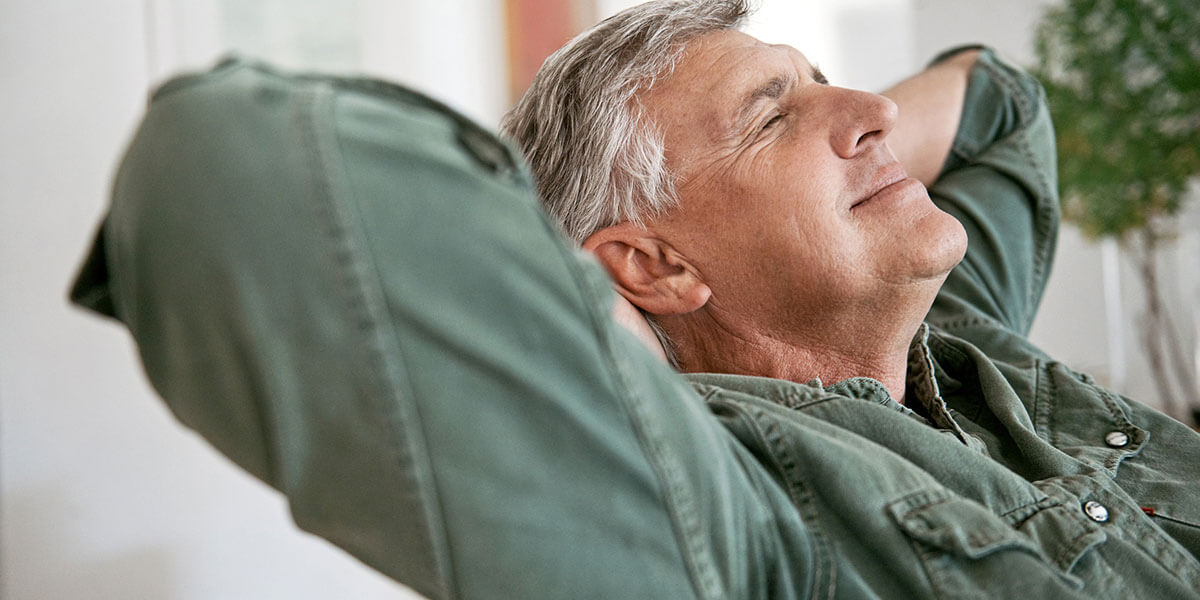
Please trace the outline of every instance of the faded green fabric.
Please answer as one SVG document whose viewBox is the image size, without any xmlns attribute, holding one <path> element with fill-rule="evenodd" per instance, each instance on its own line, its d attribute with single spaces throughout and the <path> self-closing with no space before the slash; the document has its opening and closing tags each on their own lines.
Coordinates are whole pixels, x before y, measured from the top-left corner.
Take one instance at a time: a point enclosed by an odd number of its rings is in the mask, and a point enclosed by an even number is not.
<svg viewBox="0 0 1200 600">
<path fill-rule="evenodd" d="M 175 80 L 158 90 L 119 170 L 110 207 L 71 295 L 77 302 L 123 321 L 136 341 L 147 375 L 179 419 L 240 465 L 287 496 L 296 523 L 431 598 L 613 598 L 1194 597 L 1198 588 L 1200 442 L 1191 431 L 1056 364 L 1023 340 L 1048 272 L 1056 224 L 1051 130 L 1036 82 L 986 53 L 971 77 L 963 125 L 934 197 L 965 223 L 973 245 L 913 342 L 909 409 L 892 401 L 880 383 L 861 378 L 826 387 L 720 374 L 679 377 L 609 319 L 611 290 L 601 269 L 569 245 L 542 215 L 521 160 L 494 136 L 420 94 L 376 81 L 288 75 L 242 61 L 227 61 L 209 73 Z M 1089 519 L 1082 506 L 1094 500 L 1108 509 L 1107 522 Z M 1109 431 L 1124 431 L 1130 442 L 1117 449 L 1104 443 Z"/>
<path fill-rule="evenodd" d="M 110 210 L 73 294 L 76 301 L 116 317 L 129 326 L 152 384 L 183 423 L 201 433 L 221 452 L 286 495 L 298 525 L 339 545 L 371 566 L 432 598 L 729 597 L 742 585 L 767 586 L 778 596 L 797 596 L 810 586 L 812 551 L 803 523 L 784 494 L 710 414 L 692 388 L 611 320 L 608 278 L 561 237 L 541 212 L 525 171 L 504 143 L 428 98 L 380 82 L 286 75 L 234 60 L 207 74 L 175 80 L 157 92 L 117 174 Z M 796 564 L 795 572 L 765 580 L 759 566 Z"/>
</svg>

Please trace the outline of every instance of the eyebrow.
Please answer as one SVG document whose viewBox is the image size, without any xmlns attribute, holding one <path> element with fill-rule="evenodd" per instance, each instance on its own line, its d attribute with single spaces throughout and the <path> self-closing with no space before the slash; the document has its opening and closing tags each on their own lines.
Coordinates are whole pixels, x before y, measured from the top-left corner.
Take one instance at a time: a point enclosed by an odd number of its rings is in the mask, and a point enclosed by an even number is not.
<svg viewBox="0 0 1200 600">
<path fill-rule="evenodd" d="M 810 74 L 813 80 L 817 83 L 824 85 L 828 85 L 829 81 L 817 65 L 812 65 Z"/>
<path fill-rule="evenodd" d="M 734 121 L 734 131 L 743 131 L 753 115 L 754 110 L 759 106 L 762 101 L 767 99 L 776 100 L 797 84 L 797 80 L 792 74 L 775 76 L 753 90 L 742 100 Z M 828 84 L 826 77 L 816 66 L 812 66 L 810 75 L 815 82 L 824 85 Z"/>
</svg>

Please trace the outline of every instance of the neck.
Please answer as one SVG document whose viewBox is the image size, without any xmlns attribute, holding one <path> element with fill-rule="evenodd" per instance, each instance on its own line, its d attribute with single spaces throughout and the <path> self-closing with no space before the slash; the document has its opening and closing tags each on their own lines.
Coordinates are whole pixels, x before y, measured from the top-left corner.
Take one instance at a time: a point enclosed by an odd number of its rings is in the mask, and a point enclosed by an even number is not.
<svg viewBox="0 0 1200 600">
<path fill-rule="evenodd" d="M 679 366 L 685 372 L 716 372 L 771 377 L 803 383 L 818 378 L 827 384 L 855 377 L 870 377 L 882 383 L 896 401 L 903 403 L 906 383 L 908 351 L 914 334 L 920 325 L 926 310 L 910 311 L 907 315 L 874 313 L 870 319 L 841 321 L 825 320 L 820 325 L 801 328 L 800 334 L 770 330 L 739 321 L 712 309 L 702 310 L 660 322 L 676 343 Z"/>
</svg>

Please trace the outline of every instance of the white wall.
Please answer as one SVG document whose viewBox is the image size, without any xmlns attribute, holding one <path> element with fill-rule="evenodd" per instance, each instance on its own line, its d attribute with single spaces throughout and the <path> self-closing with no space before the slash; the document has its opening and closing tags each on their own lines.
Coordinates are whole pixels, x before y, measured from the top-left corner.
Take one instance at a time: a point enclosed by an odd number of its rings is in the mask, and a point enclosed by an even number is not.
<svg viewBox="0 0 1200 600">
<path fill-rule="evenodd" d="M 493 128 L 507 106 L 507 76 L 503 2 L 496 0 L 338 0 L 143 0 L 152 26 L 149 35 L 151 76 L 157 81 L 181 70 L 205 69 L 220 55 L 231 52 L 265 60 L 284 68 L 369 75 L 413 86 Z"/>
</svg>

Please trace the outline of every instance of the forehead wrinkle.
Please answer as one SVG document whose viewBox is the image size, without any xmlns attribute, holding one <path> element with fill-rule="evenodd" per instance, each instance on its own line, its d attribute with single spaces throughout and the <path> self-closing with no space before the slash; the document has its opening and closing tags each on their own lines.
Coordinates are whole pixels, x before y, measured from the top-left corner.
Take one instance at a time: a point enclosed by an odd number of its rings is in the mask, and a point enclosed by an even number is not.
<svg viewBox="0 0 1200 600">
<path fill-rule="evenodd" d="M 731 124 L 730 132 L 735 134 L 743 129 L 745 124 L 750 120 L 758 106 L 765 100 L 776 100 L 780 98 L 797 84 L 796 78 L 792 73 L 774 75 L 764 83 L 758 86 L 745 96 L 738 109 Z"/>
<path fill-rule="evenodd" d="M 684 168 L 679 161 L 689 164 L 701 155 L 722 154 L 732 151 L 745 128 L 738 128 L 735 121 L 741 117 L 748 121 L 754 116 L 753 111 L 761 101 L 781 98 L 808 77 L 812 66 L 800 55 L 801 63 L 796 63 L 797 49 L 781 44 L 768 44 L 738 31 L 721 31 L 707 34 L 688 43 L 673 68 L 649 86 L 638 91 L 635 98 L 647 113 L 650 122 L 664 137 L 667 159 L 681 176 L 691 168 Z"/>
</svg>

